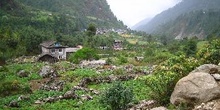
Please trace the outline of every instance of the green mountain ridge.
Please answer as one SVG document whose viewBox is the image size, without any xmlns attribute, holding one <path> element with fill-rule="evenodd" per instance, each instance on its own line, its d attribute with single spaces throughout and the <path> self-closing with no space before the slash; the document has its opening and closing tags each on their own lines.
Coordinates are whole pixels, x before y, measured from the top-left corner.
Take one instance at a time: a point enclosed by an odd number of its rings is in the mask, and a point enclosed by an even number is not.
<svg viewBox="0 0 220 110">
<path fill-rule="evenodd" d="M 144 31 L 148 33 L 155 34 L 159 34 L 168 36 L 172 36 L 174 38 L 178 36 L 182 35 L 181 38 L 183 38 L 189 36 L 199 36 L 200 38 L 204 38 L 208 36 L 210 34 L 210 30 L 211 30 L 216 30 L 212 28 L 214 27 L 218 27 L 216 23 L 212 22 L 213 23 L 208 25 L 210 26 L 214 26 L 209 30 L 203 26 L 199 25 L 209 21 L 205 21 L 210 19 L 206 19 L 201 18 L 201 20 L 193 22 L 192 21 L 197 18 L 195 17 L 203 17 L 203 15 L 207 15 L 199 12 L 216 13 L 206 16 L 211 18 L 212 20 L 214 16 L 216 20 L 217 20 L 219 16 L 214 14 L 219 14 L 215 11 L 220 11 L 220 7 L 218 5 L 220 2 L 219 0 L 193 0 L 184 0 L 178 4 L 172 8 L 169 9 L 161 13 L 154 17 L 151 21 L 136 28 L 136 30 L 139 30 Z M 181 20 L 181 16 L 182 17 L 184 17 L 182 19 L 188 19 L 187 21 Z M 194 28 L 191 26 L 194 25 Z M 192 14 L 196 14 L 197 15 L 194 15 Z M 200 14 L 202 15 L 198 15 L 198 14 Z M 200 26 L 202 27 L 198 27 L 198 26 Z"/>
<path fill-rule="evenodd" d="M 214 34 L 218 36 L 220 34 L 218 31 L 220 26 L 220 22 L 217 21 L 220 21 L 220 10 L 207 10 L 205 11 L 201 10 L 199 11 L 192 11 L 192 12 L 181 15 L 177 18 L 176 19 L 165 24 L 160 26 L 156 32 L 158 32 L 155 34 L 160 34 L 160 35 L 164 34 L 168 36 L 171 36 L 176 39 L 182 39 L 186 37 L 193 37 L 195 36 L 200 39 L 207 38 L 208 36 L 212 36 L 212 34 Z"/>
<path fill-rule="evenodd" d="M 19 1 L 28 6 L 47 11 L 54 13 L 61 13 L 64 15 L 72 17 L 75 20 L 81 23 L 82 23 L 83 26 L 78 28 L 84 28 L 91 22 L 95 22 L 99 27 L 112 28 L 110 27 L 120 28 L 124 28 L 122 23 L 119 23 L 117 19 L 111 11 L 109 6 L 106 1 L 107 0 L 61 0 L 63 1 L 57 0 L 40 0 L 36 1 L 30 0 L 19 0 Z"/>
</svg>

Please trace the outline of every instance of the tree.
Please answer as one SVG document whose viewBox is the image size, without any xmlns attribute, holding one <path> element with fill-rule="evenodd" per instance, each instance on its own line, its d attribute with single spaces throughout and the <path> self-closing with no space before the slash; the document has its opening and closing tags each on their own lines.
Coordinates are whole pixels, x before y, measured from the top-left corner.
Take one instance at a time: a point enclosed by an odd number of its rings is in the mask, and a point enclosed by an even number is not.
<svg viewBox="0 0 220 110">
<path fill-rule="evenodd" d="M 186 55 L 187 56 L 194 56 L 196 53 L 197 47 L 197 43 L 196 39 L 192 38 L 194 39 L 188 39 L 190 40 L 186 39 L 185 43 L 186 42 L 184 46 L 183 47 L 183 51 Z"/>
<path fill-rule="evenodd" d="M 90 23 L 87 29 L 87 35 L 90 37 L 96 35 L 96 31 L 97 31 L 96 27 L 94 23 Z"/>
<path fill-rule="evenodd" d="M 167 45 L 168 44 L 168 40 L 167 36 L 164 35 L 160 37 L 160 40 L 163 45 Z"/>
<path fill-rule="evenodd" d="M 95 50 L 91 48 L 84 48 L 80 50 L 79 50 L 75 53 L 71 54 L 71 55 L 69 60 L 75 63 L 78 63 L 83 60 L 89 60 L 98 59 L 99 58 Z"/>
<path fill-rule="evenodd" d="M 122 85 L 123 84 L 119 82 L 114 84 L 113 85 L 113 86 L 106 91 L 102 96 L 100 100 L 101 104 L 104 104 L 102 105 L 106 106 L 112 110 L 124 110 L 126 109 L 128 104 L 132 101 L 134 97 L 132 89 L 126 87 Z"/>
</svg>

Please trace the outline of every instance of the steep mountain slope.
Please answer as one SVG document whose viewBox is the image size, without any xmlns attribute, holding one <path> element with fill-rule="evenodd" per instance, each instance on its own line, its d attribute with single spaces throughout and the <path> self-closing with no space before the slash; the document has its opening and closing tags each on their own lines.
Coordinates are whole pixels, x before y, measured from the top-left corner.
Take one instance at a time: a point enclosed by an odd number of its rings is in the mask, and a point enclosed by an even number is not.
<svg viewBox="0 0 220 110">
<path fill-rule="evenodd" d="M 83 27 L 84 27 L 89 24 L 87 23 L 94 22 L 99 26 L 102 27 L 107 27 L 109 28 L 114 27 L 119 28 L 123 28 L 123 27 L 122 23 L 119 23 L 117 19 L 111 11 L 108 4 L 107 4 L 106 0 L 61 0 L 63 1 L 57 0 L 17 0 L 28 6 L 34 7 L 34 8 L 43 10 L 55 13 L 62 13 L 63 15 L 70 16 L 81 23 L 82 23 Z"/>
<path fill-rule="evenodd" d="M 176 33 L 178 33 L 180 36 L 182 32 L 183 33 L 184 33 L 183 29 L 188 29 L 188 27 L 179 27 L 181 31 L 178 32 L 174 31 L 179 29 L 177 29 L 176 28 L 178 27 L 174 27 L 170 25 L 172 27 L 167 27 L 169 25 L 166 23 L 170 22 L 169 23 L 173 20 L 175 20 L 178 22 L 176 19 L 180 16 L 182 16 L 185 14 L 195 11 L 204 10 L 202 11 L 213 10 L 220 10 L 219 3 L 220 5 L 220 1 L 218 0 L 184 0 L 172 8 L 169 9 L 161 13 L 156 16 L 148 23 L 137 28 L 136 29 L 136 30 L 140 30 L 144 31 L 148 33 L 158 33 L 163 34 L 168 33 L 164 30 L 160 28 L 162 27 L 166 27 L 166 29 L 171 30 Z M 170 33 L 171 35 L 175 33 Z M 175 30 L 172 30 L 173 29 L 171 28 L 175 29 Z M 192 13 L 190 14 L 195 14 L 193 13 Z M 160 31 L 157 30 L 160 29 Z M 186 36 L 188 35 L 186 34 L 185 34 Z M 185 16 L 187 16 L 186 14 Z M 193 17 L 192 15 L 191 17 Z M 188 21 L 187 23 L 189 23 Z M 198 34 L 197 32 L 196 34 Z"/>
<path fill-rule="evenodd" d="M 173 38 L 178 39 L 182 39 L 186 37 L 192 37 L 196 36 L 198 38 L 202 39 L 213 34 L 218 35 L 219 35 L 219 32 L 216 30 L 219 30 L 220 24 L 220 10 L 202 10 L 198 11 L 192 11 L 192 12 L 181 15 L 174 20 L 167 23 L 158 27 L 156 31 L 154 32 L 157 34 L 164 35 L 164 34 Z"/>
<path fill-rule="evenodd" d="M 0 0 L 0 60 L 18 56 L 27 54 L 25 55 L 35 54 L 40 52 L 39 44 L 43 41 L 48 40 L 58 40 L 62 43 L 67 44 L 71 44 L 71 46 L 82 44 L 83 40 L 82 39 L 86 36 L 83 31 L 87 28 L 90 23 L 95 23 L 97 28 L 109 28 L 124 29 L 127 27 L 123 25 L 123 23 L 118 21 L 109 8 L 108 3 L 104 0 L 51 0 Z"/>
</svg>

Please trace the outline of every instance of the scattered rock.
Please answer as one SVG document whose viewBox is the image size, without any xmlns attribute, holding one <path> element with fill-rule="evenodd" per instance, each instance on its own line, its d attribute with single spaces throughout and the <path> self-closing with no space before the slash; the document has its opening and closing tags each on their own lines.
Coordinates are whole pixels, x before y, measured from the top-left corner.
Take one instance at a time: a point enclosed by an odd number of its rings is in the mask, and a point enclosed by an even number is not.
<svg viewBox="0 0 220 110">
<path fill-rule="evenodd" d="M 94 69 L 101 68 L 106 64 L 106 60 L 94 60 L 92 61 L 82 61 L 79 66 L 82 68 L 93 68 Z"/>
<path fill-rule="evenodd" d="M 158 107 L 154 108 L 149 110 L 169 110 L 167 108 L 163 107 Z"/>
<path fill-rule="evenodd" d="M 178 81 L 171 96 L 171 98 L 170 100 L 172 104 L 177 105 L 181 104 L 182 103 L 186 103 L 192 105 L 194 105 L 200 103 L 205 102 L 218 98 L 220 98 L 220 87 L 214 78 L 207 72 L 208 73 L 202 72 L 195 72 L 197 73 L 192 73 Z M 205 71 L 204 69 L 201 70 Z M 206 65 L 205 67 L 207 67 Z"/>
<path fill-rule="evenodd" d="M 138 61 L 143 61 L 144 57 L 140 56 L 135 56 L 135 60 Z"/>
<path fill-rule="evenodd" d="M 25 101 L 30 100 L 30 96 L 25 95 L 27 96 L 24 95 L 22 95 L 18 97 L 18 101 L 27 100 Z"/>
<path fill-rule="evenodd" d="M 117 77 L 112 74 L 109 76 L 110 80 L 114 81 L 117 80 Z"/>
<path fill-rule="evenodd" d="M 63 96 L 64 99 L 73 99 L 77 98 L 77 96 L 74 91 L 67 91 Z"/>
<path fill-rule="evenodd" d="M 92 100 L 94 98 L 92 96 L 88 95 L 81 95 L 81 99 L 84 101 Z"/>
<path fill-rule="evenodd" d="M 156 101 L 152 100 L 146 101 L 148 100 L 143 100 L 139 102 L 140 103 L 136 105 L 129 109 L 127 110 L 148 110 L 156 106 L 157 105 Z"/>
<path fill-rule="evenodd" d="M 129 73 L 132 72 L 133 72 L 134 68 L 134 66 L 130 64 L 131 65 L 124 66 L 125 71 Z"/>
<path fill-rule="evenodd" d="M 40 87 L 41 90 L 54 91 L 59 91 L 63 90 L 63 89 L 65 82 L 63 81 L 55 80 L 54 78 L 50 78 L 47 82 Z"/>
<path fill-rule="evenodd" d="M 20 78 L 27 77 L 28 77 L 29 74 L 30 73 L 24 70 L 20 70 L 17 74 Z"/>
<path fill-rule="evenodd" d="M 39 100 L 35 101 L 35 104 L 41 104 L 43 103 Z"/>
<path fill-rule="evenodd" d="M 85 91 L 86 92 L 90 92 L 96 95 L 100 94 L 100 92 L 96 90 L 92 89 L 90 89 L 78 86 L 74 86 L 72 90 L 72 91 L 81 90 Z"/>
<path fill-rule="evenodd" d="M 220 110 L 220 99 L 216 100 L 215 100 L 205 103 L 203 103 L 199 105 L 195 106 L 193 110 Z"/>
<path fill-rule="evenodd" d="M 56 71 L 50 66 L 46 65 L 48 66 L 43 66 L 40 73 L 38 74 L 44 78 L 53 77 L 57 77 L 58 75 Z"/>
<path fill-rule="evenodd" d="M 8 106 L 10 107 L 14 107 L 19 108 L 20 107 L 18 103 L 18 101 L 14 100 L 10 102 Z"/>
<path fill-rule="evenodd" d="M 43 100 L 45 103 L 49 103 L 47 102 L 52 103 L 61 99 L 58 97 L 49 97 Z"/>
</svg>

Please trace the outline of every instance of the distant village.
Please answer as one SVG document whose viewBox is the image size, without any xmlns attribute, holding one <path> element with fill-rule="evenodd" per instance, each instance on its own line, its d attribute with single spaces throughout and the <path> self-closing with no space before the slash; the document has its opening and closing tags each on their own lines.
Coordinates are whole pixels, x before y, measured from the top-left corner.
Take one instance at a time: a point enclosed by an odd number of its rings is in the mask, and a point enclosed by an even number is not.
<svg viewBox="0 0 220 110">
<path fill-rule="evenodd" d="M 96 34 L 99 35 L 101 35 L 105 34 L 109 32 L 114 32 L 119 34 L 119 35 L 127 33 L 127 30 L 119 29 L 105 29 L 97 28 Z"/>
</svg>

